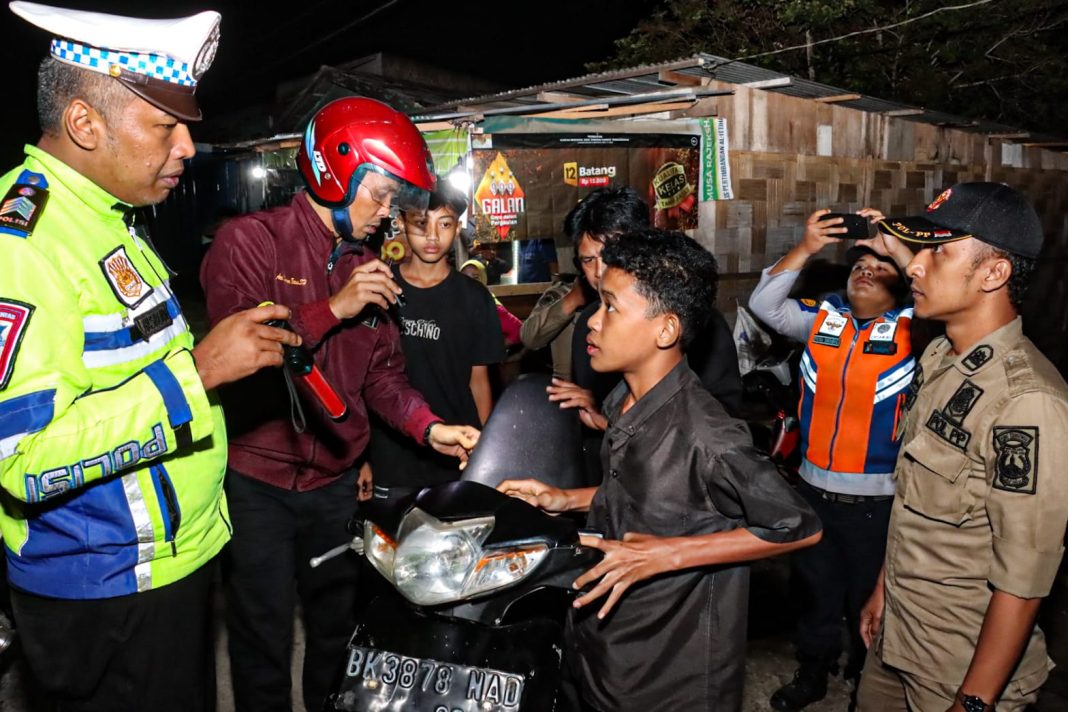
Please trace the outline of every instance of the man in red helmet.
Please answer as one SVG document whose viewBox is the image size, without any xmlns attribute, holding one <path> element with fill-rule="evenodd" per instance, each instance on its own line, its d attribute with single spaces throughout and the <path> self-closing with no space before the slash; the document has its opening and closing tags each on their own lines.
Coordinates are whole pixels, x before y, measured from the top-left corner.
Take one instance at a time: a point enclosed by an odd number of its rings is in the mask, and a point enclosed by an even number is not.
<svg viewBox="0 0 1068 712">
<path fill-rule="evenodd" d="M 290 325 L 348 407 L 347 417 L 334 422 L 298 383 L 296 398 L 302 403 L 306 427 L 296 429 L 285 384 L 278 372 L 222 392 L 230 431 L 227 489 L 235 534 L 227 561 L 227 618 L 236 710 L 290 710 L 290 664 L 295 594 L 299 594 L 307 634 L 302 683 L 306 708 L 321 709 L 354 622 L 357 561 L 349 554 L 312 569 L 308 559 L 349 540 L 345 526 L 355 506 L 357 471 L 369 439 L 368 409 L 394 428 L 443 453 L 464 458 L 479 436 L 474 427 L 445 425 L 407 381 L 397 326 L 387 315 L 401 292 L 388 267 L 361 246 L 393 208 L 423 210 L 434 183 L 428 150 L 416 127 L 401 113 L 370 99 L 348 98 L 329 103 L 309 122 L 297 161 L 307 187 L 287 206 L 237 218 L 221 227 L 200 271 L 212 323 L 266 299 L 291 307 Z"/>
</svg>

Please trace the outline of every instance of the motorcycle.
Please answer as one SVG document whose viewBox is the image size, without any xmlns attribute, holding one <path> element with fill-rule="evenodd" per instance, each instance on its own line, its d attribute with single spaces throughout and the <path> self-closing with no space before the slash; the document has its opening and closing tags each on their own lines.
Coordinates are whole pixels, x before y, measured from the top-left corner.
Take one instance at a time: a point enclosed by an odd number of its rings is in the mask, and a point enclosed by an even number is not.
<svg viewBox="0 0 1068 712">
<path fill-rule="evenodd" d="M 546 376 L 523 376 L 503 393 L 459 481 L 364 503 L 349 528 L 356 536 L 348 547 L 360 553 L 390 586 L 365 608 L 352 635 L 335 694 L 331 695 L 326 709 L 351 711 L 492 712 L 550 711 L 557 709 L 561 678 L 564 617 L 575 594 L 571 582 L 600 559 L 600 552 L 579 546 L 579 524 L 568 516 L 551 516 L 521 500 L 501 494 L 494 487 L 505 479 L 532 477 L 563 488 L 581 487 L 580 426 L 574 411 L 563 411 L 545 398 Z"/>
</svg>

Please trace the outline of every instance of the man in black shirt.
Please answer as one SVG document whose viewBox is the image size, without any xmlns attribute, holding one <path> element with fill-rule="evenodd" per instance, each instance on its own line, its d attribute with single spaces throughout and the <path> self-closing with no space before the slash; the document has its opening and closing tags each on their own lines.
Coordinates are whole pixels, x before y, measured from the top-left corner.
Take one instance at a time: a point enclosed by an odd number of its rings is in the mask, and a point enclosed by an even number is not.
<svg viewBox="0 0 1068 712">
<path fill-rule="evenodd" d="M 720 403 L 707 392 L 685 361 L 684 350 L 700 330 L 715 298 L 715 259 L 691 239 L 679 233 L 645 230 L 607 240 L 603 254 L 602 305 L 590 319 L 589 354 L 594 370 L 620 372 L 624 378 L 604 403 L 608 426 L 602 460 L 607 477 L 600 487 L 564 491 L 533 480 L 506 480 L 498 489 L 549 511 L 589 510 L 588 525 L 604 534 L 604 539 L 583 535 L 581 544 L 604 551 L 604 559 L 573 582 L 576 587 L 592 587 L 575 601 L 568 627 L 568 655 L 574 666 L 585 705 L 599 712 L 682 710 L 689 712 L 728 712 L 741 709 L 748 586 L 747 562 L 815 544 L 820 539 L 820 520 L 785 482 L 771 462 L 753 449 L 746 424 L 729 416 Z M 586 606 L 607 596 L 594 615 Z"/>
</svg>

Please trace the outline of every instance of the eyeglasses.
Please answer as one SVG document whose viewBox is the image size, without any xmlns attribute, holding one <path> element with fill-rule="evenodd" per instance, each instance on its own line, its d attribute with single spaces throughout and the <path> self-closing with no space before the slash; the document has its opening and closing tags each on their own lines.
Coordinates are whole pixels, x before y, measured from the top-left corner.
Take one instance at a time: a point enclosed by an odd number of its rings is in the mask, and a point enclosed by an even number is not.
<svg viewBox="0 0 1068 712">
<path fill-rule="evenodd" d="M 390 209 L 398 192 L 398 186 L 388 179 L 381 177 L 377 177 L 377 180 L 382 182 L 373 185 L 368 179 L 373 175 L 371 173 L 360 182 L 359 189 L 364 190 L 370 199 L 385 209 Z"/>
</svg>

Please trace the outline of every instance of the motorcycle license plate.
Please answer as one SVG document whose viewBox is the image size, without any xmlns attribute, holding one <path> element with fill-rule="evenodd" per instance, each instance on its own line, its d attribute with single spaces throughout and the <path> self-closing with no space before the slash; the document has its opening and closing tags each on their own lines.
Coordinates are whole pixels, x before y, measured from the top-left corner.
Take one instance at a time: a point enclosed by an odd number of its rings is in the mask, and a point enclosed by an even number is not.
<svg viewBox="0 0 1068 712">
<path fill-rule="evenodd" d="M 524 681 L 522 676 L 486 668 L 472 667 L 417 658 L 351 645 L 344 680 L 336 700 L 337 710 L 410 710 L 422 712 L 516 712 L 519 708 Z"/>
</svg>

